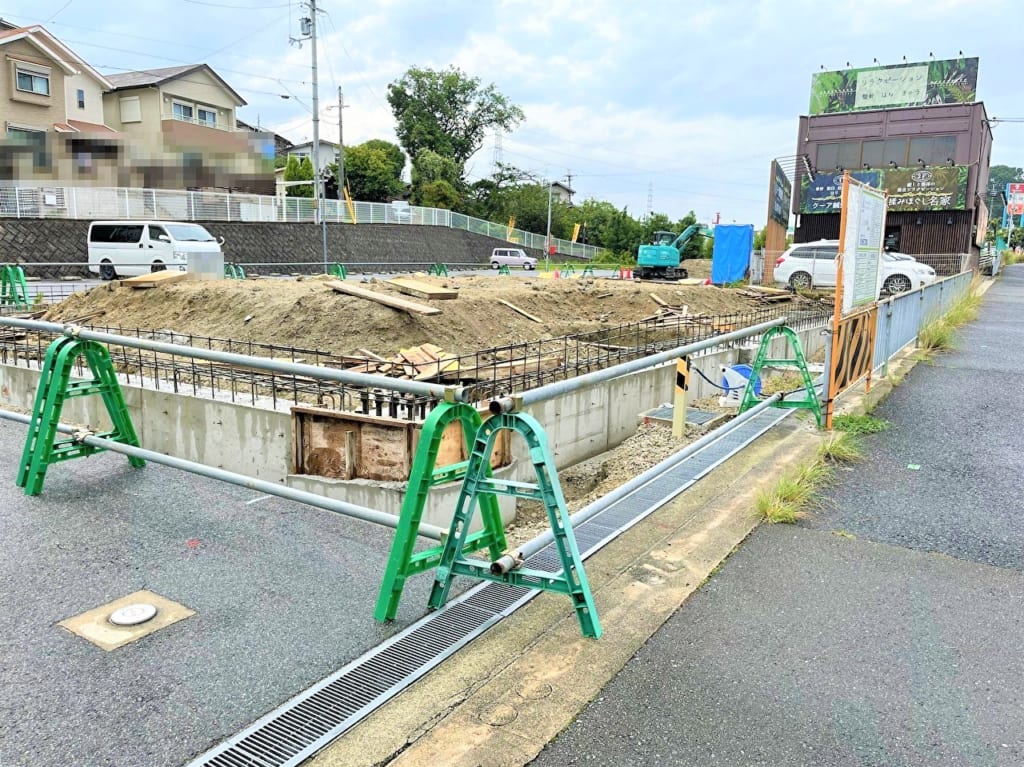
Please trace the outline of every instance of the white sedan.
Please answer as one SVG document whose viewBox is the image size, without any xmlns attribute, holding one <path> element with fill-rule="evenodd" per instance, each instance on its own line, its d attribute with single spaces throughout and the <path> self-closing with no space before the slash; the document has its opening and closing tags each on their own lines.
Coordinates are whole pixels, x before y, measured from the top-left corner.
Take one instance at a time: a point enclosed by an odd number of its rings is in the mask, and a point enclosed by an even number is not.
<svg viewBox="0 0 1024 767">
<path fill-rule="evenodd" d="M 799 290 L 820 287 L 835 287 L 837 277 L 838 241 L 823 241 L 794 245 L 787 249 L 776 261 L 774 272 L 774 282 L 787 284 L 794 289 Z M 882 256 L 883 279 L 881 293 L 890 295 L 904 292 L 934 282 L 937 277 L 933 268 L 917 261 L 911 256 L 901 253 L 885 252 Z"/>
</svg>

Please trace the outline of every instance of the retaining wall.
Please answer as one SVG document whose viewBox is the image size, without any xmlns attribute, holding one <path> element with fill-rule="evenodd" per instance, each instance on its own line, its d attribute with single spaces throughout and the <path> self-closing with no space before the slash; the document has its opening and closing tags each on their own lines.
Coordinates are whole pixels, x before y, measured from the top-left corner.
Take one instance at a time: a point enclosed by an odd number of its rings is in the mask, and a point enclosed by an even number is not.
<svg viewBox="0 0 1024 767">
<path fill-rule="evenodd" d="M 403 262 L 461 264 L 478 266 L 487 264 L 493 248 L 502 246 L 504 241 L 466 231 L 438 226 L 383 224 L 347 224 L 327 223 L 328 254 L 330 263 L 369 263 L 398 264 Z M 278 263 L 297 264 L 301 263 L 322 264 L 321 226 L 310 223 L 264 222 L 260 223 L 200 222 L 215 236 L 225 238 L 225 261 L 249 264 Z M 0 219 L 0 263 L 28 263 L 87 262 L 88 221 L 48 219 Z M 531 255 L 543 259 L 541 250 L 525 248 Z M 579 259 L 558 255 L 558 261 Z"/>
</svg>

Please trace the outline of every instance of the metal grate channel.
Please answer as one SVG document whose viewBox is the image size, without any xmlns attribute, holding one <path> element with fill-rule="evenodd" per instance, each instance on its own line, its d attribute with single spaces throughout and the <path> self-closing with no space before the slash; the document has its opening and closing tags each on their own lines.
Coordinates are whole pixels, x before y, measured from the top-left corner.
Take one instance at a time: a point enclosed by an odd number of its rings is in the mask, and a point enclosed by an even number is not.
<svg viewBox="0 0 1024 767">
<path fill-rule="evenodd" d="M 320 682 L 276 708 L 238 734 L 196 758 L 185 767 L 292 767 L 297 766 L 505 617 L 537 596 L 540 591 L 490 582 L 477 585 L 435 613 L 431 613 Z M 793 412 L 769 409 L 732 429 L 699 452 L 620 499 L 573 530 L 583 557 L 588 557 L 663 505 Z M 561 565 L 552 545 L 526 560 L 530 568 L 557 572 Z"/>
<path fill-rule="evenodd" d="M 687 408 L 686 419 L 687 424 L 702 425 L 711 421 L 720 416 L 722 414 L 714 411 L 705 411 L 693 408 Z M 670 405 L 666 405 L 646 412 L 643 415 L 649 418 L 672 421 L 674 412 L 674 406 Z"/>
</svg>

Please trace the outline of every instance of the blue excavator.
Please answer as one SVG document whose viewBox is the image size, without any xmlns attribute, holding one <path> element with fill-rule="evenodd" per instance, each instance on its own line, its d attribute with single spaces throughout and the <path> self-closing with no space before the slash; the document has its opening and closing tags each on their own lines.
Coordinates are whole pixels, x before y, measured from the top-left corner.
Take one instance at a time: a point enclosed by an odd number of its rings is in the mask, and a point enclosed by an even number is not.
<svg viewBox="0 0 1024 767">
<path fill-rule="evenodd" d="M 711 230 L 700 224 L 692 224 L 677 236 L 674 232 L 658 231 L 653 233 L 651 244 L 640 245 L 637 259 L 639 279 L 685 279 L 688 275 L 687 270 L 680 267 L 681 253 L 691 238 L 696 235 L 711 236 Z"/>
</svg>

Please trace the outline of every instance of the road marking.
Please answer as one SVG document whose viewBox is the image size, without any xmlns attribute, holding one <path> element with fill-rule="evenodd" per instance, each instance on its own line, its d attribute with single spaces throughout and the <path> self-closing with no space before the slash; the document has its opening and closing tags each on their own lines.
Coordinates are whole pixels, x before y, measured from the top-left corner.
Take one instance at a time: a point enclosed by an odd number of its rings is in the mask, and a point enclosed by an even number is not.
<svg viewBox="0 0 1024 767">
<path fill-rule="evenodd" d="M 274 497 L 270 495 L 265 495 L 263 496 L 257 497 L 244 502 L 248 505 L 250 505 L 260 501 L 268 499 Z"/>
</svg>

